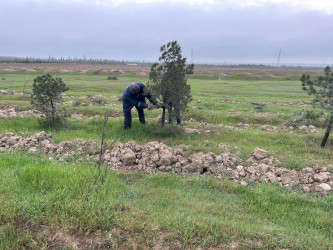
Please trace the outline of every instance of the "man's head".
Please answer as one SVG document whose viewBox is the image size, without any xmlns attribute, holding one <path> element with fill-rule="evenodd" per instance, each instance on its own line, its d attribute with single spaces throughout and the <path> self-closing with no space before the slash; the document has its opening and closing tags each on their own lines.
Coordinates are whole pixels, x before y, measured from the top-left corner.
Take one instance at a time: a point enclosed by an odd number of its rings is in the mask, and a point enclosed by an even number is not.
<svg viewBox="0 0 333 250">
<path fill-rule="evenodd" d="M 136 83 L 134 83 L 129 86 L 129 90 L 132 95 L 138 95 L 140 91 L 140 88 L 138 84 Z"/>
</svg>

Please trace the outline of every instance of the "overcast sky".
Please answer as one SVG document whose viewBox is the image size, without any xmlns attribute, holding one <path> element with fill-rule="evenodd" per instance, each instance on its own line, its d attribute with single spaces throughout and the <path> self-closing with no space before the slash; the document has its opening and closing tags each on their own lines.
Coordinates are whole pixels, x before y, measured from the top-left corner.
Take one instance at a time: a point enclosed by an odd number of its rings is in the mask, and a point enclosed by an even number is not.
<svg viewBox="0 0 333 250">
<path fill-rule="evenodd" d="M 184 56 L 190 61 L 192 48 L 194 62 L 213 62 L 276 63 L 281 48 L 280 63 L 333 63 L 333 0 L 327 0 L 167 0 L 0 0 L 0 56 L 73 57 L 86 57 L 114 59 L 157 61 L 160 54 L 159 49 L 161 45 L 173 40 L 178 40 L 182 47 Z"/>
</svg>

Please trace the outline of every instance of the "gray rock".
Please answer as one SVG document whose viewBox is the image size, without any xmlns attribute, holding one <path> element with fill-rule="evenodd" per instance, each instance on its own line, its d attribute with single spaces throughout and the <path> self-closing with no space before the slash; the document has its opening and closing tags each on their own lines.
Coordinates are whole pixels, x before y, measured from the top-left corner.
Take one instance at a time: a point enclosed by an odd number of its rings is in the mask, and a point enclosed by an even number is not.
<svg viewBox="0 0 333 250">
<path fill-rule="evenodd" d="M 320 186 L 318 187 L 320 187 L 325 191 L 329 191 L 333 188 L 329 187 L 331 186 L 326 183 L 322 183 L 318 185 Z"/>
<path fill-rule="evenodd" d="M 314 181 L 317 182 L 323 183 L 324 182 L 328 181 L 329 177 L 328 173 L 329 174 L 330 173 L 324 172 L 320 172 L 322 173 L 315 174 L 314 177 Z"/>
<path fill-rule="evenodd" d="M 262 149 L 256 148 L 255 149 L 253 155 L 256 159 L 260 160 L 268 157 L 268 152 Z"/>
</svg>

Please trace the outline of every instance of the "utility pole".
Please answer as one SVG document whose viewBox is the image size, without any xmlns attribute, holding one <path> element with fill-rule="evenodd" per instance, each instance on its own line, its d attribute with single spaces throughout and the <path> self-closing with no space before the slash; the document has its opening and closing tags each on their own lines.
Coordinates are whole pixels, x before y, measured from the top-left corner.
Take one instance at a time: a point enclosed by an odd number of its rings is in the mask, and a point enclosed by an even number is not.
<svg viewBox="0 0 333 250">
<path fill-rule="evenodd" d="M 280 64 L 281 50 L 282 49 L 280 49 L 278 57 L 277 63 L 276 66 L 277 64 L 277 68 Z"/>
<path fill-rule="evenodd" d="M 194 54 L 193 49 L 192 47 L 191 54 L 191 62 L 193 65 L 193 52 Z"/>
</svg>

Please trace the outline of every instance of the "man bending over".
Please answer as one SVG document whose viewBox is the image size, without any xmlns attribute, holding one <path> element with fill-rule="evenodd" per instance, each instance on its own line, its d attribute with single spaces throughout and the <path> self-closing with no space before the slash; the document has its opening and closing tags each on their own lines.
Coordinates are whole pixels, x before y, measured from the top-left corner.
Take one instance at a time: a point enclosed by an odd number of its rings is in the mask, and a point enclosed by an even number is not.
<svg viewBox="0 0 333 250">
<path fill-rule="evenodd" d="M 124 92 L 122 100 L 123 102 L 124 121 L 125 129 L 127 129 L 131 128 L 132 121 L 131 110 L 134 106 L 135 106 L 138 112 L 139 118 L 139 120 L 141 124 L 145 124 L 145 120 L 144 109 L 147 108 L 148 110 L 151 109 L 151 105 L 148 105 L 145 100 L 146 97 L 154 106 L 157 103 L 149 93 L 144 93 L 144 91 L 145 85 L 141 83 L 137 82 L 136 82 L 127 87 Z"/>
</svg>

